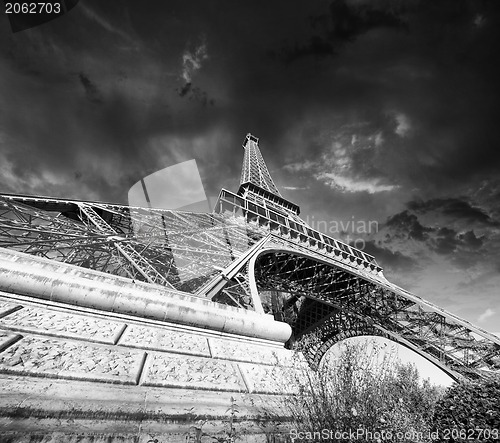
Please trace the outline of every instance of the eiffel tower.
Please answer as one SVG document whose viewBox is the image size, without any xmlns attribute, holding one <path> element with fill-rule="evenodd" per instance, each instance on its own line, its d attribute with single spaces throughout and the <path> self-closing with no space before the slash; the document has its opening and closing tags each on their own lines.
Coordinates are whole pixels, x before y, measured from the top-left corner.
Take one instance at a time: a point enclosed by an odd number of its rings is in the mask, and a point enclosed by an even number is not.
<svg viewBox="0 0 500 443">
<path fill-rule="evenodd" d="M 315 230 L 300 218 L 300 207 L 282 196 L 272 179 L 260 151 L 257 138 L 248 133 L 244 141 L 244 157 L 240 185 L 236 193 L 222 188 L 212 213 L 197 213 L 174 210 L 134 207 L 105 203 L 19 195 L 0 195 L 0 247 L 57 261 L 176 291 L 256 313 L 289 324 L 292 331 L 287 347 L 304 337 L 313 337 L 303 352 L 312 367 L 317 367 L 325 354 L 334 344 L 349 337 L 371 335 L 384 337 L 407 347 L 429 360 L 453 378 L 475 380 L 500 374 L 500 338 L 389 282 L 373 256 Z"/>
</svg>

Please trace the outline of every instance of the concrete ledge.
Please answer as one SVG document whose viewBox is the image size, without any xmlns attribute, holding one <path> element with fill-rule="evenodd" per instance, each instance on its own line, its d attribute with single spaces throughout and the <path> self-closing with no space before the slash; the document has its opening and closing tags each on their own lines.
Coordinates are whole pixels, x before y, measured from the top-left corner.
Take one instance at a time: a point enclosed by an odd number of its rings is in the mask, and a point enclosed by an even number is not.
<svg viewBox="0 0 500 443">
<path fill-rule="evenodd" d="M 284 441 L 290 425 L 289 418 L 277 398 L 272 396 L 204 391 L 203 395 L 196 391 L 183 389 L 144 387 L 129 388 L 117 385 L 102 385 L 98 390 L 93 383 L 60 380 L 56 383 L 47 379 L 32 379 L 2 375 L 0 379 L 0 441 L 25 442 L 63 442 L 76 441 L 101 442 L 101 436 L 103 442 L 148 442 L 153 434 L 161 443 L 195 441 L 186 438 L 198 429 L 211 436 L 222 435 L 228 428 L 231 418 L 228 410 L 232 404 L 238 407 L 233 423 L 235 433 L 241 442 L 266 442 L 266 436 L 279 434 L 275 441 Z M 211 438 L 202 441 L 215 441 Z"/>
<path fill-rule="evenodd" d="M 204 328 L 212 330 L 284 343 L 291 336 L 291 329 L 288 324 L 275 321 L 272 317 L 241 309 L 223 305 L 185 293 L 160 286 L 148 284 L 106 274 L 6 249 L 0 247 L 0 290 L 12 293 L 89 308 L 163 321 Z"/>
</svg>

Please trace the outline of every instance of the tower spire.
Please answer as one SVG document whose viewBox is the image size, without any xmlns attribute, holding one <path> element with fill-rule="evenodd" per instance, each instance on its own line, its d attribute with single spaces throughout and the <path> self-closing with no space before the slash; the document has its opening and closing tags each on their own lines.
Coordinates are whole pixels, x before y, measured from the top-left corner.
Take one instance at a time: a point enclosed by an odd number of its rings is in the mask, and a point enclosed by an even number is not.
<svg viewBox="0 0 500 443">
<path fill-rule="evenodd" d="M 245 149 L 240 185 L 251 183 L 277 196 L 283 198 L 272 179 L 261 153 L 258 144 L 258 138 L 249 133 L 248 133 L 243 144 L 243 148 Z"/>
<path fill-rule="evenodd" d="M 292 213 L 296 215 L 300 214 L 300 208 L 295 204 L 285 199 L 280 193 L 271 176 L 260 151 L 258 144 L 259 139 L 248 132 L 243 145 L 245 151 L 238 195 L 242 196 L 247 199 L 258 203 L 263 207 L 269 207 L 280 208 L 288 213 Z"/>
</svg>

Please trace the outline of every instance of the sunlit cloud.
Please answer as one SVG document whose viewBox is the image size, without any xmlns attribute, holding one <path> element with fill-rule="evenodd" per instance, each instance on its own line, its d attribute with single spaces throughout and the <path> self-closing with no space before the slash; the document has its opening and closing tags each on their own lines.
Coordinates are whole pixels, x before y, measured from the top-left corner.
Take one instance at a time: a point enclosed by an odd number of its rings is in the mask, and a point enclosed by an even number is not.
<svg viewBox="0 0 500 443">
<path fill-rule="evenodd" d="M 342 193 L 367 193 L 372 194 L 391 191 L 400 187 L 389 182 L 381 175 L 374 174 L 374 169 L 372 164 L 363 160 L 366 156 L 363 151 L 371 151 L 383 143 L 382 131 L 373 132 L 369 135 L 357 132 L 353 134 L 352 125 L 346 124 L 329 140 L 325 143 L 322 154 L 314 161 L 309 159 L 285 165 L 283 169 L 289 172 L 307 174 L 312 178 Z"/>
<path fill-rule="evenodd" d="M 307 160 L 303 162 L 290 163 L 282 167 L 287 171 L 292 172 L 306 171 L 310 171 L 316 167 L 318 163 Z"/>
<path fill-rule="evenodd" d="M 489 308 L 488 308 L 478 317 L 478 321 L 481 322 L 483 322 L 487 320 L 489 318 L 495 315 L 495 311 L 493 309 Z"/>
<path fill-rule="evenodd" d="M 379 132 L 374 135 L 373 140 L 376 147 L 377 147 L 381 146 L 384 141 L 384 139 L 382 133 L 383 132 Z"/>
<path fill-rule="evenodd" d="M 193 74 L 200 69 L 201 69 L 203 62 L 209 58 L 208 53 L 207 44 L 205 39 L 203 36 L 201 43 L 196 47 L 194 51 L 187 50 L 183 53 L 182 58 L 183 69 L 182 73 L 182 77 L 186 83 L 191 83 Z"/>
<path fill-rule="evenodd" d="M 409 119 L 405 114 L 401 113 L 396 113 L 395 118 L 397 125 L 395 131 L 395 133 L 401 137 L 405 137 L 411 129 L 411 124 Z"/>
<path fill-rule="evenodd" d="M 373 194 L 381 192 L 393 191 L 397 186 L 391 185 L 386 185 L 380 184 L 380 179 L 371 179 L 373 180 L 363 179 L 358 180 L 348 177 L 333 173 L 321 173 L 316 175 L 316 179 L 323 181 L 332 188 L 347 192 L 368 192 L 369 194 Z"/>
<path fill-rule="evenodd" d="M 83 2 L 79 4 L 79 9 L 90 19 L 109 32 L 119 36 L 127 41 L 132 42 L 133 40 L 130 35 L 113 25 L 107 20 L 90 8 Z"/>
</svg>

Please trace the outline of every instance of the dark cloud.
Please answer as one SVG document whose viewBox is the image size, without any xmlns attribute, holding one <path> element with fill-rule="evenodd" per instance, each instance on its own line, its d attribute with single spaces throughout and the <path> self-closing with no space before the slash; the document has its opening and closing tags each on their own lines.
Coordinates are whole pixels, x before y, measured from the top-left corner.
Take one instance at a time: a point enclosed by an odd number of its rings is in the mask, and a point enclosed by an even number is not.
<svg viewBox="0 0 500 443">
<path fill-rule="evenodd" d="M 78 76 L 81 83 L 85 91 L 87 97 L 89 101 L 95 104 L 101 104 L 103 101 L 101 94 L 96 85 L 92 83 L 88 77 L 83 73 L 79 73 Z"/>
<path fill-rule="evenodd" d="M 412 239 L 420 241 L 426 241 L 429 237 L 428 233 L 433 231 L 433 229 L 422 225 L 419 221 L 417 216 L 406 211 L 402 212 L 388 218 L 386 225 L 389 229 L 391 237 Z"/>
<path fill-rule="evenodd" d="M 478 249 L 482 247 L 485 241 L 485 236 L 477 237 L 473 230 L 471 230 L 459 235 L 458 234 L 458 238 L 466 248 L 468 248 L 474 250 Z"/>
<path fill-rule="evenodd" d="M 473 229 L 467 228 L 469 221 L 462 219 L 453 226 L 440 226 L 435 223 L 431 226 L 424 225 L 419 219 L 417 215 L 406 210 L 388 218 L 387 222 L 377 234 L 371 237 L 376 238 L 377 244 L 382 245 L 390 251 L 396 251 L 415 260 L 424 267 L 441 260 L 446 260 L 448 265 L 459 270 L 472 270 L 479 266 L 489 266 L 498 252 L 497 242 L 493 233 L 490 241 L 485 234 L 478 235 Z M 408 240 L 418 240 L 412 244 Z"/>
<path fill-rule="evenodd" d="M 485 240 L 484 236 L 479 237 L 471 230 L 464 233 L 457 233 L 454 229 L 443 227 L 436 232 L 436 236 L 430 242 L 433 250 L 439 254 L 451 254 L 455 252 L 463 253 L 469 251 L 475 251 L 481 248 Z"/>
<path fill-rule="evenodd" d="M 393 251 L 374 241 L 366 241 L 365 244 L 364 251 L 369 254 L 373 255 L 384 269 L 397 272 L 408 272 L 413 271 L 419 267 L 417 260 L 398 251 Z"/>
<path fill-rule="evenodd" d="M 187 82 L 185 85 L 177 89 L 177 91 L 180 97 L 188 97 L 189 100 L 199 102 L 204 108 L 208 105 L 213 106 L 215 105 L 215 101 L 213 98 L 209 98 L 207 92 L 203 91 L 199 87 L 193 86 L 191 82 Z"/>
<path fill-rule="evenodd" d="M 190 92 L 192 87 L 192 83 L 190 82 L 188 82 L 178 90 L 179 96 L 182 97 L 183 97 Z"/>
<path fill-rule="evenodd" d="M 358 36 L 374 28 L 395 28 L 404 27 L 404 21 L 401 16 L 402 10 L 395 2 L 381 2 L 349 3 L 344 0 L 334 0 L 330 5 L 330 13 L 331 27 L 328 34 L 331 39 L 336 39 L 352 41 Z"/>
<path fill-rule="evenodd" d="M 447 216 L 460 219 L 470 223 L 477 223 L 495 226 L 499 226 L 500 223 L 494 220 L 482 209 L 478 207 L 472 206 L 469 202 L 459 198 L 438 198 L 425 201 L 419 200 L 412 201 L 407 204 L 408 208 L 418 213 L 426 213 L 432 211 L 437 211 Z"/>
<path fill-rule="evenodd" d="M 383 198 L 403 199 L 410 189 L 432 199 L 437 189 L 455 191 L 458 176 L 467 187 L 474 186 L 473 178 L 486 169 L 498 167 L 497 150 L 487 148 L 496 137 L 492 124 L 499 109 L 495 96 L 498 75 L 498 7 L 492 2 L 443 1 L 433 2 L 382 0 L 372 1 L 294 2 L 257 3 L 209 2 L 194 7 L 181 1 L 143 4 L 135 2 L 106 3 L 89 0 L 61 19 L 13 37 L 4 32 L 5 52 L 2 59 L 6 97 L 12 105 L 3 130 L 13 137 L 36 159 L 42 151 L 46 166 L 56 174 L 65 169 L 80 170 L 74 163 L 76 158 L 103 163 L 107 157 L 128 178 L 166 166 L 159 153 L 174 151 L 168 147 L 152 149 L 152 140 L 184 140 L 186 156 L 198 156 L 201 164 L 229 172 L 236 183 L 241 162 L 240 140 L 250 130 L 262 139 L 266 160 L 275 169 L 276 181 L 282 179 L 279 170 L 290 156 L 320 162 L 337 140 L 346 151 L 351 181 L 379 180 L 382 185 L 393 186 L 394 192 L 363 197 L 366 212 L 372 211 L 377 219 L 385 219 Z M 298 203 L 307 211 L 312 204 L 336 210 L 334 204 L 339 198 L 346 209 L 360 202 L 360 195 L 334 196 L 330 188 L 314 184 Z M 334 57 L 301 57 L 300 63 L 285 64 L 268 58 L 267 53 L 296 45 L 299 53 L 338 54 Z M 194 151 L 194 141 L 215 132 L 225 135 L 226 143 L 217 146 L 216 152 Z M 128 181 L 101 189 L 93 179 L 88 185 L 105 199 L 123 199 Z M 57 114 L 65 129 L 45 134 L 43 115 Z M 196 63 L 191 62 L 192 83 L 183 78 L 187 48 Z M 396 117 L 405 115 L 411 127 L 403 137 Z M 29 170 L 15 154 L 9 155 L 15 169 Z M 209 179 L 215 188 L 227 178 L 225 173 Z M 100 103 L 100 111 L 81 102 L 81 87 L 87 104 Z M 71 72 L 81 72 L 76 90 Z M 294 177 L 290 175 L 286 185 L 294 187 Z M 359 140 L 351 146 L 348 140 L 355 135 Z M 309 173 L 302 178 L 315 181 Z M 34 170 L 42 165 L 32 162 Z M 367 146 L 359 144 L 363 136 Z"/>
<path fill-rule="evenodd" d="M 445 227 L 438 229 L 437 234 L 435 239 L 433 239 L 434 247 L 433 246 L 434 251 L 440 254 L 451 254 L 456 250 L 459 243 L 456 231 Z"/>
<path fill-rule="evenodd" d="M 486 240 L 484 235 L 478 237 L 473 230 L 462 231 L 460 232 L 448 226 L 436 227 L 425 226 L 421 223 L 416 215 L 406 210 L 388 218 L 384 226 L 385 232 L 384 243 L 389 244 L 403 240 L 416 240 L 424 244 L 428 245 L 431 250 L 439 254 L 451 254 L 458 251 L 475 251 L 481 248 Z M 469 216 L 471 211 L 464 211 L 467 216 L 466 221 L 470 220 Z M 464 214 L 463 206 L 460 206 L 459 214 Z M 415 208 L 414 202 L 408 206 Z M 419 205 L 419 211 L 424 205 Z M 471 214 L 478 215 L 473 210 Z M 429 208 L 433 205 L 425 205 Z M 441 208 L 440 204 L 437 207 Z M 455 216 L 455 211 L 452 211 Z"/>
<path fill-rule="evenodd" d="M 271 51 L 272 55 L 278 55 L 287 62 L 292 62 L 307 56 L 322 57 L 338 54 L 339 50 L 344 43 L 353 41 L 359 36 L 373 29 L 382 28 L 405 28 L 405 24 L 401 15 L 402 11 L 394 2 L 376 2 L 366 3 L 360 2 L 356 3 L 343 0 L 335 0 L 330 3 L 328 13 L 310 17 L 311 31 L 316 33 L 309 38 L 307 43 L 296 42 L 292 48 L 285 48 L 277 53 Z"/>
</svg>

